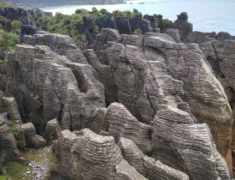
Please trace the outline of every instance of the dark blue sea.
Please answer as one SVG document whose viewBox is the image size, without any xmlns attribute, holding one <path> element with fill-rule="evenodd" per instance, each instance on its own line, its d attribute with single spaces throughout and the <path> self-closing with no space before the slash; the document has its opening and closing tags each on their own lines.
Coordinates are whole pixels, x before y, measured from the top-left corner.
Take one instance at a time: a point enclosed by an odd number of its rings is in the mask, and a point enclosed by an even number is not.
<svg viewBox="0 0 235 180">
<path fill-rule="evenodd" d="M 223 31 L 228 32 L 233 35 L 235 35 L 235 0 L 137 0 L 133 1 L 127 1 L 127 4 L 111 5 L 101 5 L 95 6 L 98 9 L 104 8 L 109 11 L 118 10 L 130 10 L 137 9 L 144 14 L 162 14 L 166 18 L 171 20 L 175 20 L 177 14 L 184 11 L 188 12 L 189 16 L 189 21 L 193 23 L 195 31 L 210 32 L 214 31 L 216 32 Z M 66 14 L 70 14 L 74 13 L 76 9 L 83 8 L 88 9 L 86 10 L 91 10 L 94 6 L 84 6 L 74 5 L 72 6 L 67 6 L 53 7 L 43 8 L 43 10 L 55 13 L 60 12 Z"/>
</svg>

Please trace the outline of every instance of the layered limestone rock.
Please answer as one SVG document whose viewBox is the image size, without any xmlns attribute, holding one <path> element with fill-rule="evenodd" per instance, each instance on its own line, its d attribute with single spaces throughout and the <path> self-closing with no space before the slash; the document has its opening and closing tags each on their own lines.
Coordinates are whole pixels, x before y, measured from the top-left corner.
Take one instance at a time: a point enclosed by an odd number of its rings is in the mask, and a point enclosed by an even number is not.
<svg viewBox="0 0 235 180">
<path fill-rule="evenodd" d="M 25 136 L 24 131 L 22 128 L 22 121 L 21 116 L 19 112 L 18 106 L 14 97 L 6 97 L 4 96 L 0 98 L 0 100 L 1 112 L 6 113 L 6 115 L 7 123 L 10 129 L 11 129 L 16 140 L 17 146 L 22 149 L 26 148 L 25 147 Z"/>
<path fill-rule="evenodd" d="M 147 179 L 140 174 L 123 159 L 120 148 L 118 146 L 115 142 L 114 138 L 110 136 L 102 136 L 95 133 L 88 129 L 84 129 L 80 131 L 71 132 L 67 130 L 63 131 L 58 144 L 58 153 L 61 169 L 66 176 L 70 178 L 79 179 L 83 179 L 90 180 L 95 179 L 110 180 L 114 179 L 137 180 L 143 180 Z"/>
<path fill-rule="evenodd" d="M 177 16 L 177 20 L 173 23 L 173 27 L 179 29 L 182 40 L 185 40 L 189 34 L 193 31 L 193 26 L 192 24 L 188 22 L 188 14 L 185 12 L 183 12 Z"/>
<path fill-rule="evenodd" d="M 187 180 L 190 178 L 186 174 L 182 172 L 172 168 L 166 165 L 161 162 L 147 156 L 142 152 L 134 142 L 130 140 L 125 138 L 121 138 L 119 143 L 125 159 L 134 167 L 136 168 L 136 170 L 147 177 L 151 180 L 159 179 L 160 180 L 168 179 L 177 180 Z"/>
<path fill-rule="evenodd" d="M 40 135 L 36 134 L 36 131 L 34 125 L 31 123 L 25 123 L 27 124 L 23 124 L 22 126 L 23 132 L 24 130 L 25 136 L 26 146 L 30 148 L 37 148 L 35 149 L 42 147 L 46 145 L 46 140 L 42 137 Z"/>
<path fill-rule="evenodd" d="M 49 121 L 48 121 L 44 132 L 43 135 L 44 137 L 47 141 L 47 143 L 51 143 L 55 140 L 57 140 L 61 132 L 61 128 L 57 119 L 53 119 Z"/>
<path fill-rule="evenodd" d="M 19 112 L 17 103 L 16 102 L 15 98 L 11 97 L 2 97 L 2 101 L 4 105 L 6 108 L 7 115 L 9 120 L 14 121 L 20 123 L 22 123 L 21 117 Z"/>
<path fill-rule="evenodd" d="M 216 150 L 216 147 L 209 129 L 206 124 L 179 124 L 179 122 L 175 122 L 162 117 L 163 118 L 156 117 L 154 120 L 153 143 L 154 155 L 158 159 L 165 163 L 183 171 L 187 173 L 193 179 L 216 179 L 219 177 L 222 179 L 229 179 L 229 173 L 224 160 L 221 156 Z"/>
<path fill-rule="evenodd" d="M 147 41 L 148 46 L 153 47 L 157 49 L 165 54 L 170 74 L 175 78 L 183 81 L 184 85 L 184 95 L 180 97 L 182 97 L 189 105 L 192 112 L 196 117 L 199 122 L 205 122 L 209 124 L 211 130 L 216 142 L 219 151 L 226 157 L 228 162 L 231 157 L 230 145 L 231 143 L 231 132 L 232 128 L 231 109 L 228 102 L 225 92 L 221 85 L 215 77 L 206 63 L 200 50 L 197 45 L 193 44 L 189 44 L 188 46 L 181 44 L 167 44 L 170 46 L 172 46 L 178 50 L 171 50 L 170 47 L 163 47 L 167 45 L 162 42 L 158 40 L 152 40 L 152 38 L 149 42 Z"/>
<path fill-rule="evenodd" d="M 26 122 L 31 122 L 35 125 L 37 132 L 42 133 L 46 125 L 46 122 L 56 117 L 64 129 L 80 129 L 87 126 L 96 113 L 96 108 L 105 106 L 104 89 L 103 85 L 98 81 L 96 79 L 96 74 L 94 70 L 86 61 L 86 59 L 79 49 L 68 36 L 49 34 L 43 34 L 27 37 L 25 41 L 32 45 L 17 45 L 15 52 L 9 57 L 8 68 L 8 88 L 7 93 L 12 94 L 15 96 L 19 106 L 22 117 Z M 48 46 L 41 45 L 43 44 L 48 45 Z"/>
<path fill-rule="evenodd" d="M 211 70 L 198 45 L 181 43 L 179 36 L 180 31 L 173 29 L 168 29 L 167 34 L 155 33 L 148 33 L 144 36 L 121 35 L 115 30 L 103 29 L 92 45 L 92 49 L 87 49 L 82 52 L 68 36 L 44 33 L 24 37 L 25 44 L 17 45 L 15 52 L 10 55 L 7 65 L 7 95 L 14 95 L 18 105 L 23 122 L 31 122 L 22 126 L 29 135 L 26 139 L 30 140 L 31 135 L 42 134 L 50 144 L 58 137 L 58 142 L 55 150 L 58 156 L 58 173 L 72 179 L 128 179 L 191 179 L 196 180 L 213 179 L 230 179 L 227 166 L 219 151 L 225 158 L 230 168 L 231 153 L 232 127 L 232 112 L 223 88 Z"/>
<path fill-rule="evenodd" d="M 164 39 L 164 37 L 155 37 L 152 35 L 144 38 L 142 46 L 139 47 L 126 45 L 119 43 L 114 43 L 106 52 L 115 77 L 115 82 L 118 88 L 118 98 L 120 103 L 124 104 L 137 119 L 148 124 L 152 124 L 155 115 L 160 115 L 168 122 L 182 123 L 189 126 L 198 123 L 204 122 L 208 123 L 211 129 L 219 150 L 226 157 L 230 155 L 231 131 L 232 124 L 231 117 L 231 110 L 222 86 L 214 76 L 209 67 L 204 60 L 201 52 L 197 45 L 191 44 L 187 45 L 173 42 Z M 181 170 L 189 171 L 190 176 L 201 179 L 202 175 L 200 170 L 190 169 L 189 164 Z M 216 159 L 223 160 L 217 156 L 216 147 L 211 145 L 208 151 Z M 226 167 L 221 175 L 219 168 L 217 170 L 217 176 L 228 178 L 228 173 Z M 214 161 L 205 156 L 205 161 L 212 165 Z M 172 153 L 165 151 L 163 161 Z M 214 178 L 214 174 L 209 174 L 208 178 Z M 204 146 L 199 142 L 194 141 L 196 144 Z M 203 161 L 201 158 L 197 157 L 198 161 Z M 213 139 L 211 139 L 209 143 L 213 144 Z M 210 137 L 210 132 L 205 135 Z M 160 152 L 166 147 L 161 147 Z M 188 155 L 189 159 L 194 157 Z M 183 154 L 179 153 L 182 159 Z M 209 142 L 204 142 L 205 146 Z M 219 135 L 223 132 L 224 136 Z M 198 174 L 194 174 L 195 170 Z M 190 132 L 190 129 L 185 130 Z M 178 164 L 178 168 L 181 166 Z"/>
<path fill-rule="evenodd" d="M 4 119 L 1 115 L 0 117 L 0 156 L 1 160 L 0 167 L 2 162 L 12 160 L 16 160 L 20 157 L 20 153 L 17 147 L 17 144 L 13 134 L 7 123 L 6 119 Z"/>
<path fill-rule="evenodd" d="M 108 107 L 107 111 L 106 118 L 109 123 L 109 125 L 108 129 L 109 133 L 115 137 L 124 137 L 128 138 L 132 140 L 144 151 L 149 151 L 151 150 L 150 143 L 152 132 L 151 126 L 149 126 L 138 121 L 122 104 L 114 103 Z"/>
<path fill-rule="evenodd" d="M 201 42 L 199 45 L 203 52 L 207 60 L 215 74 L 215 75 L 220 81 L 224 88 L 227 95 L 228 100 L 233 110 L 233 120 L 234 118 L 234 111 L 235 103 L 234 99 L 235 95 L 234 90 L 235 90 L 234 83 L 234 74 L 233 70 L 235 66 L 234 61 L 235 56 L 234 53 L 235 41 L 230 39 L 224 41 L 218 38 L 215 38 L 219 40 L 217 40 L 213 39 L 213 40 Z M 226 136 L 227 138 L 227 142 L 231 142 L 231 139 L 227 137 L 227 133 L 220 132 L 218 128 L 218 136 L 221 137 L 221 142 Z M 225 148 L 224 148 L 222 152 L 222 154 L 227 156 L 227 159 L 231 158 L 229 157 L 227 152 Z M 234 148 L 234 138 L 235 140 L 234 130 L 233 131 L 233 150 Z M 229 129 L 226 131 L 230 132 L 233 130 Z M 220 129 L 224 128 L 225 129 L 227 128 L 223 126 Z M 231 159 L 230 162 L 232 164 Z M 234 125 L 233 128 L 234 129 Z"/>
</svg>

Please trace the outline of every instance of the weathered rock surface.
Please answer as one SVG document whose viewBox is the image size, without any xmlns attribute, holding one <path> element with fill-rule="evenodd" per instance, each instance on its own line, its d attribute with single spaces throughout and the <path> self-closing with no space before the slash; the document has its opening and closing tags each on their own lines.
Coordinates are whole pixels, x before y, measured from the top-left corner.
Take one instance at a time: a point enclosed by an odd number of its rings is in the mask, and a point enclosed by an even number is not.
<svg viewBox="0 0 235 180">
<path fill-rule="evenodd" d="M 224 88 L 229 102 L 231 107 L 233 110 L 233 120 L 234 118 L 234 109 L 235 105 L 234 100 L 234 89 L 235 91 L 234 82 L 234 63 L 234 57 L 235 59 L 234 53 L 235 41 L 231 39 L 222 40 L 219 38 L 217 38 L 210 41 L 204 42 L 203 42 L 199 44 L 207 60 L 215 74 L 215 75 L 219 81 L 220 79 L 220 81 Z M 234 150 L 234 136 L 234 124 L 233 127 L 233 140 L 232 145 Z M 219 136 L 224 137 L 228 134 L 223 133 L 220 133 Z M 226 154 L 225 148 L 222 152 L 223 155 Z M 226 141 L 231 141 L 228 137 Z M 227 155 L 227 159 L 229 158 Z M 232 164 L 231 159 L 230 162 Z"/>
<path fill-rule="evenodd" d="M 205 62 L 202 54 L 197 46 L 192 44 L 188 45 L 171 42 L 166 40 L 162 37 L 152 37 L 144 38 L 143 50 L 141 53 L 141 48 L 115 43 L 106 51 L 108 55 L 118 89 L 118 98 L 120 103 L 124 104 L 136 118 L 150 125 L 155 115 L 159 114 L 167 120 L 171 122 L 188 124 L 188 125 L 201 122 L 206 122 L 210 126 L 220 152 L 223 153 L 224 157 L 231 156 L 230 146 L 231 140 L 231 129 L 232 125 L 231 116 L 231 110 L 224 91 L 222 87 Z M 216 159 L 215 147 L 211 146 L 210 151 Z M 198 175 L 192 175 L 200 179 L 200 174 L 197 170 Z M 212 174 L 207 176 L 213 179 Z M 209 160 L 209 164 L 214 162 Z M 198 157 L 200 162 L 202 159 Z M 226 169 L 224 174 L 227 174 Z M 191 129 L 186 130 L 190 132 Z"/>
<path fill-rule="evenodd" d="M 144 154 L 133 141 L 130 140 L 125 138 L 121 138 L 119 143 L 124 157 L 130 164 L 131 165 L 136 168 L 136 170 L 147 177 L 151 180 L 159 179 L 160 180 L 168 179 L 181 180 L 186 180 L 190 178 L 186 175 L 186 174 L 182 172 L 165 165 L 159 161 L 154 161 L 156 160 L 145 155 Z"/>
<path fill-rule="evenodd" d="M 120 35 L 116 30 L 104 29 L 91 46 L 94 49 L 87 49 L 82 52 L 68 36 L 44 33 L 24 37 L 25 44 L 17 45 L 15 52 L 10 56 L 7 65 L 7 95 L 13 95 L 16 99 L 22 121 L 31 123 L 24 124 L 23 128 L 28 136 L 25 140 L 33 142 L 32 137 L 38 137 L 38 133 L 44 136 L 49 143 L 58 137 L 58 142 L 55 150 L 58 156 L 58 173 L 72 179 L 128 179 L 182 179 L 205 180 L 230 179 L 227 167 L 231 168 L 232 116 L 232 111 L 229 104 L 231 97 L 227 98 L 225 91 L 221 84 L 216 78 L 205 58 L 205 53 L 214 57 L 232 61 L 233 53 L 233 41 L 227 41 L 222 49 L 219 41 L 216 53 L 212 54 L 216 44 L 203 49 L 203 45 L 181 43 L 179 34 L 187 36 L 191 32 L 190 28 L 178 30 L 172 29 L 166 30 L 167 34 L 155 33 L 147 33 L 141 36 L 131 35 Z M 186 17 L 179 17 L 179 20 L 188 23 Z M 233 82 L 226 80 L 227 84 L 232 88 Z M 232 71 L 230 71 L 225 77 L 232 77 Z M 16 112 L 11 115 L 17 117 Z M 60 133 L 61 129 L 65 130 Z"/>
<path fill-rule="evenodd" d="M 17 160 L 20 156 L 20 153 L 17 147 L 16 141 L 12 132 L 7 123 L 6 119 L 4 119 L 1 115 L 0 117 L 0 156 L 1 158 L 0 167 L 2 162 L 13 160 Z"/>
<path fill-rule="evenodd" d="M 40 34 L 33 37 L 26 37 L 26 42 L 36 45 L 18 45 L 16 48 L 15 53 L 11 55 L 8 66 L 9 66 L 9 74 L 8 78 L 9 86 L 8 93 L 14 94 L 18 103 L 23 118 L 27 122 L 32 122 L 39 133 L 43 132 L 46 125 L 46 122 L 56 117 L 64 129 L 80 129 L 87 126 L 96 113 L 96 108 L 103 107 L 105 106 L 104 88 L 102 84 L 96 80 L 96 74 L 94 70 L 86 61 L 86 59 L 79 48 L 73 43 L 72 39 L 67 36 L 50 34 Z M 48 46 L 34 44 L 42 44 L 44 43 Z M 60 55 L 56 53 L 60 51 Z M 15 68 L 18 68 L 17 73 Z"/>
<path fill-rule="evenodd" d="M 34 125 L 31 123 L 27 123 L 22 125 L 22 128 L 25 134 L 25 138 L 26 144 L 27 147 L 36 148 L 36 149 L 46 145 L 46 140 L 41 136 L 37 134 L 36 135 L 36 131 Z"/>
<path fill-rule="evenodd" d="M 15 100 L 15 98 L 11 97 L 2 97 L 2 99 L 3 103 L 6 108 L 8 119 L 14 121 L 19 121 L 17 122 L 22 123 L 21 117 L 19 113 L 18 106 Z"/>
<path fill-rule="evenodd" d="M 114 103 L 108 107 L 107 111 L 106 118 L 109 123 L 109 125 L 108 129 L 109 133 L 115 137 L 124 137 L 128 138 L 132 140 L 144 151 L 150 150 L 150 142 L 152 130 L 151 127 L 138 121 L 122 104 Z"/>
<path fill-rule="evenodd" d="M 16 140 L 17 146 L 22 149 L 26 148 L 25 147 L 25 135 L 23 130 L 21 126 L 22 126 L 22 121 L 21 116 L 19 112 L 18 106 L 14 97 L 4 97 L 4 96 L 0 98 L 1 106 L 1 111 L 6 114 L 7 123 L 13 134 Z"/>
<path fill-rule="evenodd" d="M 26 25 L 31 26 L 37 28 L 35 27 L 39 26 L 39 19 L 44 15 L 52 15 L 49 13 L 45 13 L 39 9 L 26 9 L 15 7 L 1 7 L 0 10 L 0 26 L 4 27 L 2 28 L 8 31 L 11 31 L 12 27 L 11 22 L 15 20 L 19 21 L 24 25 Z"/>
<path fill-rule="evenodd" d="M 88 129 L 84 129 L 80 131 L 71 132 L 67 130 L 63 131 L 58 144 L 58 154 L 61 168 L 64 174 L 71 178 L 80 179 L 85 179 L 89 180 L 94 179 L 105 179 L 109 180 L 116 179 L 139 180 L 147 179 L 140 174 L 123 159 L 120 149 L 115 142 L 114 138 L 110 136 L 102 136 L 95 133 Z"/>
<path fill-rule="evenodd" d="M 173 23 L 173 27 L 179 29 L 182 40 L 185 40 L 190 33 L 193 32 L 193 26 L 192 24 L 188 22 L 188 14 L 185 12 L 183 12 L 177 16 L 177 20 Z"/>
<path fill-rule="evenodd" d="M 43 136 L 47 141 L 47 143 L 52 143 L 53 140 L 57 140 L 61 132 L 61 128 L 59 123 L 57 119 L 53 119 L 53 120 L 48 121 L 44 132 L 43 135 Z"/>
</svg>

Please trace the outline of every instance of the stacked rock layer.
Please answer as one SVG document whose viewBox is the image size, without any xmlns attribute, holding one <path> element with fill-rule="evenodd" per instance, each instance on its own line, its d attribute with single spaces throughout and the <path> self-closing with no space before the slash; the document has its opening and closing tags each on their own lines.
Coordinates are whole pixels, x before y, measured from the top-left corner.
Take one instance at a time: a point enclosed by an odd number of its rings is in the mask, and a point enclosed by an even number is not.
<svg viewBox="0 0 235 180">
<path fill-rule="evenodd" d="M 6 96 L 15 96 L 23 123 L 30 122 L 22 126 L 25 132 L 26 144 L 28 139 L 33 145 L 47 141 L 51 143 L 54 139 L 58 138 L 55 148 L 58 158 L 58 173 L 70 179 L 135 180 L 149 179 L 204 180 L 230 179 L 232 131 L 232 111 L 229 103 L 232 99 L 228 98 L 221 83 L 217 79 L 205 57 L 205 55 L 226 61 L 223 66 L 226 72 L 225 78 L 227 86 L 233 88 L 233 82 L 226 77 L 232 77 L 232 72 L 226 71 L 229 67 L 227 61 L 231 63 L 234 51 L 229 51 L 227 47 L 233 48 L 233 42 L 225 42 L 223 47 L 217 42 L 211 42 L 211 46 L 200 45 L 189 43 L 181 43 L 179 32 L 172 29 L 168 30 L 168 34 L 154 33 L 148 33 L 144 36 L 120 35 L 116 30 L 108 29 L 103 29 L 90 48 L 82 52 L 70 37 L 44 32 L 24 37 L 24 44 L 17 45 L 15 52 L 10 55 L 7 65 L 7 79 Z M 14 110 L 9 116 L 19 116 Z M 45 139 L 40 136 L 38 134 L 44 135 Z M 38 137 L 36 142 L 33 137 Z"/>
</svg>

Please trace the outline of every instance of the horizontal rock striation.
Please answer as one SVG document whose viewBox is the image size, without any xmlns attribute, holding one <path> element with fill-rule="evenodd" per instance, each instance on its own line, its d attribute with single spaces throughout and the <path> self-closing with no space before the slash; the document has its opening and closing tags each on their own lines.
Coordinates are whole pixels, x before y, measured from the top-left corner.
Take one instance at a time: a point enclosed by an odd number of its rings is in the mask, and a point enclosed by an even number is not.
<svg viewBox="0 0 235 180">
<path fill-rule="evenodd" d="M 31 123 L 26 123 L 22 125 L 22 128 L 25 134 L 25 139 L 27 148 L 28 147 L 35 148 L 39 148 L 46 145 L 46 140 L 42 137 L 40 135 L 36 134 L 36 131 L 34 125 Z"/>
<path fill-rule="evenodd" d="M 183 168 L 182 171 L 188 172 L 189 176 L 193 179 L 202 179 L 206 177 L 209 179 L 216 179 L 219 177 L 222 179 L 229 179 L 228 172 L 225 161 L 217 151 L 209 129 L 206 124 L 194 124 L 190 125 L 186 124 L 180 124 L 176 122 L 171 122 L 167 120 L 160 118 L 156 117 L 154 121 L 153 142 L 153 148 L 157 157 L 156 158 L 161 160 L 167 164 L 170 164 L 174 167 L 179 169 Z M 180 154 L 180 161 L 175 162 L 175 160 Z M 166 147 L 168 152 L 162 152 Z M 165 156 L 169 153 L 172 156 Z"/>
<path fill-rule="evenodd" d="M 134 167 L 136 168 L 136 170 L 147 177 L 151 180 L 157 179 L 161 180 L 166 179 L 183 180 L 187 180 L 190 178 L 186 174 L 182 172 L 165 165 L 159 161 L 154 161 L 156 160 L 152 158 L 145 155 L 138 147 L 134 142 L 130 140 L 125 138 L 121 138 L 119 143 L 125 159 Z"/>
<path fill-rule="evenodd" d="M 114 29 L 103 29 L 90 48 L 82 51 L 76 46 L 72 39 L 67 36 L 44 32 L 31 36 L 23 37 L 25 44 L 19 44 L 10 56 L 6 66 L 7 70 L 7 95 L 15 97 L 23 124 L 23 128 L 28 135 L 26 143 L 33 137 L 43 135 L 48 143 L 55 143 L 54 139 L 58 139 L 55 148 L 58 159 L 57 173 L 72 179 L 95 179 L 110 180 L 115 179 L 140 180 L 148 179 L 205 180 L 230 179 L 228 169 L 231 159 L 232 123 L 232 113 L 227 96 L 221 84 L 216 78 L 205 58 L 205 53 L 210 54 L 215 46 L 208 46 L 208 50 L 201 45 L 182 43 L 180 36 L 184 38 L 190 33 L 190 25 L 183 13 L 179 18 L 179 27 L 183 23 L 188 24 L 189 29 L 167 29 L 167 34 L 155 33 L 147 33 L 141 36 L 129 35 L 121 35 Z M 233 50 L 228 51 L 223 48 L 223 52 L 219 56 L 217 51 L 215 58 L 220 57 L 226 61 L 232 61 Z M 9 115 L 20 119 L 14 109 L 17 105 L 8 98 Z M 232 49 L 232 42 L 222 42 Z"/>
<path fill-rule="evenodd" d="M 134 141 L 141 149 L 145 151 L 150 150 L 150 145 L 151 135 L 152 131 L 151 126 L 146 125 L 138 121 L 122 104 L 114 103 L 107 108 L 107 111 L 106 118 L 109 123 L 108 132 L 115 137 L 125 137 L 130 139 Z"/>
<path fill-rule="evenodd" d="M 6 119 L 3 118 L 5 117 L 0 116 L 0 151 L 1 163 L 6 161 L 13 160 L 18 160 L 16 159 L 20 158 L 20 153 L 17 147 L 17 144 L 13 134 L 7 123 Z M 2 168 L 1 166 L 0 168 Z"/>
<path fill-rule="evenodd" d="M 114 138 L 110 136 L 102 136 L 95 133 L 88 129 L 84 129 L 80 131 L 71 132 L 67 130 L 63 131 L 58 144 L 58 153 L 61 169 L 63 170 L 64 174 L 71 178 L 85 179 L 89 180 L 94 179 L 110 180 L 115 179 L 125 179 L 142 180 L 146 179 L 140 174 L 123 159 L 120 148 L 118 146 L 115 142 Z"/>
<path fill-rule="evenodd" d="M 20 107 L 20 111 L 24 119 L 33 123 L 38 131 L 42 132 L 45 127 L 47 121 L 57 117 L 63 129 L 79 129 L 84 128 L 95 114 L 96 108 L 105 106 L 104 89 L 103 85 L 98 80 L 97 82 L 94 69 L 87 63 L 85 57 L 69 37 L 60 35 L 46 34 L 37 35 L 28 38 L 27 42 L 34 45 L 17 45 L 15 52 L 9 59 L 8 94 L 14 94 Z M 45 45 L 36 45 L 34 44 L 42 44 L 46 41 Z M 50 42 L 55 42 L 52 44 L 47 44 Z M 58 50 L 61 55 L 57 54 Z M 17 73 L 15 68 L 18 68 Z"/>
<path fill-rule="evenodd" d="M 189 41 L 199 43 L 200 48 L 205 56 L 207 61 L 214 73 L 217 78 L 221 83 L 224 87 L 227 98 L 233 111 L 233 120 L 234 118 L 234 88 L 235 90 L 234 83 L 234 75 L 233 71 L 234 65 L 234 57 L 235 59 L 234 52 L 235 42 L 232 37 L 225 33 L 220 33 L 216 36 L 211 34 L 203 34 L 193 33 L 188 39 Z M 222 147 L 218 147 L 223 156 L 225 156 L 231 167 L 232 165 L 231 159 L 231 155 L 228 150 L 229 143 L 231 143 L 231 137 L 230 135 L 232 130 L 225 125 L 220 127 L 215 127 L 211 129 L 213 133 L 215 138 L 218 139 L 220 144 L 225 142 L 223 139 L 226 137 L 227 142 L 222 149 Z M 233 141 L 232 143 L 234 147 L 234 134 L 233 137 Z M 198 38 L 200 41 L 198 42 Z M 224 129 L 224 131 L 221 130 Z"/>
<path fill-rule="evenodd" d="M 191 44 L 176 43 L 168 40 L 161 36 L 156 36 L 153 34 L 144 38 L 142 46 L 137 47 L 119 43 L 115 43 L 105 51 L 109 58 L 109 62 L 114 74 L 114 78 L 118 88 L 118 97 L 119 101 L 126 106 L 136 118 L 148 124 L 154 124 L 154 115 L 160 116 L 159 119 L 164 119 L 167 126 L 174 122 L 176 126 L 171 126 L 172 130 L 177 128 L 177 124 L 185 124 L 185 127 L 200 123 L 205 122 L 209 124 L 211 128 L 220 152 L 226 147 L 229 153 L 229 141 L 221 142 L 221 137 L 217 137 L 217 132 L 212 130 L 218 128 L 223 133 L 227 133 L 227 137 L 231 137 L 231 131 L 226 131 L 231 129 L 231 110 L 224 91 L 222 87 L 211 71 L 209 67 L 205 62 L 198 46 Z M 156 129 L 152 131 L 154 135 L 152 138 L 153 146 L 153 154 L 161 155 L 160 160 L 165 163 L 181 170 L 189 174 L 190 178 L 201 179 L 204 173 L 198 169 L 199 165 L 190 169 L 191 164 L 184 163 L 190 160 L 182 160 L 184 153 L 176 150 L 177 146 L 171 141 L 166 141 L 161 137 L 155 138 Z M 212 166 L 216 167 L 214 160 L 207 158 L 212 156 L 220 162 L 219 164 L 223 164 L 223 159 L 218 157 L 215 145 L 209 145 L 208 152 L 200 151 L 200 153 L 205 153 L 205 157 L 201 156 L 195 157 L 201 162 L 206 162 Z M 227 168 L 221 173 L 217 165 L 214 172 L 207 175 L 208 179 L 214 179 L 218 177 L 229 178 Z M 208 139 L 201 144 L 201 140 L 205 137 L 201 137 L 197 140 L 192 142 L 202 148 L 209 143 L 213 144 L 213 139 Z M 190 161 L 195 161 L 194 157 L 188 154 L 187 157 L 191 159 Z M 205 136 L 211 137 L 210 132 L 205 131 Z M 154 146 L 155 140 L 160 148 Z M 229 129 L 220 129 L 221 126 L 227 127 Z M 187 133 L 191 132 L 190 128 L 186 128 Z M 185 134 L 181 132 L 182 140 Z M 193 145 L 189 147 L 193 152 Z M 171 155 L 174 151 L 175 156 Z M 206 156 L 209 152 L 210 156 Z M 177 157 L 177 162 L 174 161 Z"/>
</svg>

